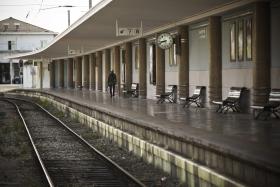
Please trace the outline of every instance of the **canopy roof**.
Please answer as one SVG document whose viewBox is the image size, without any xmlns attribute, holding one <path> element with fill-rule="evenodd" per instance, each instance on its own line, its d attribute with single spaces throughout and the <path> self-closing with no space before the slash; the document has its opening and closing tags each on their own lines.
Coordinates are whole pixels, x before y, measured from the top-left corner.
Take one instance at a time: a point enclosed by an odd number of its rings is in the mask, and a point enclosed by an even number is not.
<svg viewBox="0 0 280 187">
<path fill-rule="evenodd" d="M 34 59 L 56 59 L 74 57 L 68 54 L 68 50 L 80 50 L 83 54 L 87 54 L 113 46 L 137 39 L 137 37 L 129 36 L 131 37 L 116 37 L 116 20 L 118 20 L 118 25 L 121 27 L 140 27 L 141 21 L 143 25 L 143 36 L 137 36 L 140 37 L 144 37 L 152 35 L 156 33 L 172 29 L 177 26 L 186 24 L 206 18 L 212 15 L 217 15 L 229 10 L 248 4 L 258 0 L 103 0 L 84 15 L 67 29 L 56 37 L 49 45 L 42 49 L 29 53 L 22 54 L 17 56 L 13 56 L 12 58 Z"/>
</svg>

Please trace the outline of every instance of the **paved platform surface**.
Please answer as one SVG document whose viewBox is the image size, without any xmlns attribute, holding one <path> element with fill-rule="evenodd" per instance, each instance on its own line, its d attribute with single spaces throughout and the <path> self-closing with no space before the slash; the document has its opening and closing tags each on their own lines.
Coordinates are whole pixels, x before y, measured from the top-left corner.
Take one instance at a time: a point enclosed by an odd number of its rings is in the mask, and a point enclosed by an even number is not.
<svg viewBox="0 0 280 187">
<path fill-rule="evenodd" d="M 4 92 L 9 91 L 15 89 L 22 88 L 22 84 L 0 84 L 0 92 Z"/>
<path fill-rule="evenodd" d="M 161 104 L 156 104 L 156 100 L 132 98 L 125 98 L 116 96 L 112 98 L 106 93 L 90 91 L 83 91 L 68 89 L 45 89 L 40 91 L 45 92 L 75 101 L 84 105 L 98 107 L 116 114 L 126 116 L 134 119 L 138 122 L 144 125 L 153 127 L 170 134 L 180 137 L 184 137 L 188 139 L 193 139 L 210 146 L 217 148 L 245 159 L 253 160 L 274 168 L 280 169 L 280 120 L 273 118 L 266 121 L 254 120 L 252 114 L 243 114 L 230 112 L 226 114 L 222 114 L 216 113 L 214 109 L 204 108 L 199 108 L 192 106 L 186 109 L 182 109 L 182 105 L 178 104 L 165 103 Z"/>
</svg>

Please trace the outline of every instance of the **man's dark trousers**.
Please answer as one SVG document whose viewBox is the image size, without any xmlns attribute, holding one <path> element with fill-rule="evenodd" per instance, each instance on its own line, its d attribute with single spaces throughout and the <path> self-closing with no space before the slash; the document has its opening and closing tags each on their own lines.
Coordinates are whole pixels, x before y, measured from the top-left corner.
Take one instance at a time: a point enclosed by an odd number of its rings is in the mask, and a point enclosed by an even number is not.
<svg viewBox="0 0 280 187">
<path fill-rule="evenodd" d="M 110 95 L 111 97 L 115 95 L 115 84 L 109 86 L 110 88 Z"/>
</svg>

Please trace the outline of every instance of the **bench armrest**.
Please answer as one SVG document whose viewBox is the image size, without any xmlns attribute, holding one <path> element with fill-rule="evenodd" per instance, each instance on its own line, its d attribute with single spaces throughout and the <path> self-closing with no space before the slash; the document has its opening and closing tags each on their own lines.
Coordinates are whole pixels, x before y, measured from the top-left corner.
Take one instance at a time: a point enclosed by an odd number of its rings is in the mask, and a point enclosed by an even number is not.
<svg viewBox="0 0 280 187">
<path fill-rule="evenodd" d="M 223 101 L 212 101 L 213 104 L 222 105 L 223 103 Z"/>
</svg>

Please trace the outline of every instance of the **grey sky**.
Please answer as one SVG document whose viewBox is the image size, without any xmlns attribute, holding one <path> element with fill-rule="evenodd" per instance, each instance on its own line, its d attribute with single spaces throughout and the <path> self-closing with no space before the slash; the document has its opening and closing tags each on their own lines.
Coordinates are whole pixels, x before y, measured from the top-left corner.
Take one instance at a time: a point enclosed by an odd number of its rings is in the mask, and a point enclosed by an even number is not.
<svg viewBox="0 0 280 187">
<path fill-rule="evenodd" d="M 88 11 L 89 0 L 0 0 L 0 20 L 2 20 L 11 17 L 42 27 L 49 30 L 57 32 L 61 32 L 66 29 L 68 25 L 67 18 L 67 10 L 71 10 L 71 24 Z M 64 5 L 71 5 L 76 7 L 70 8 L 51 8 Z M 92 0 L 93 6 L 101 0 Z M 45 9 L 49 7 L 51 9 Z"/>
</svg>

